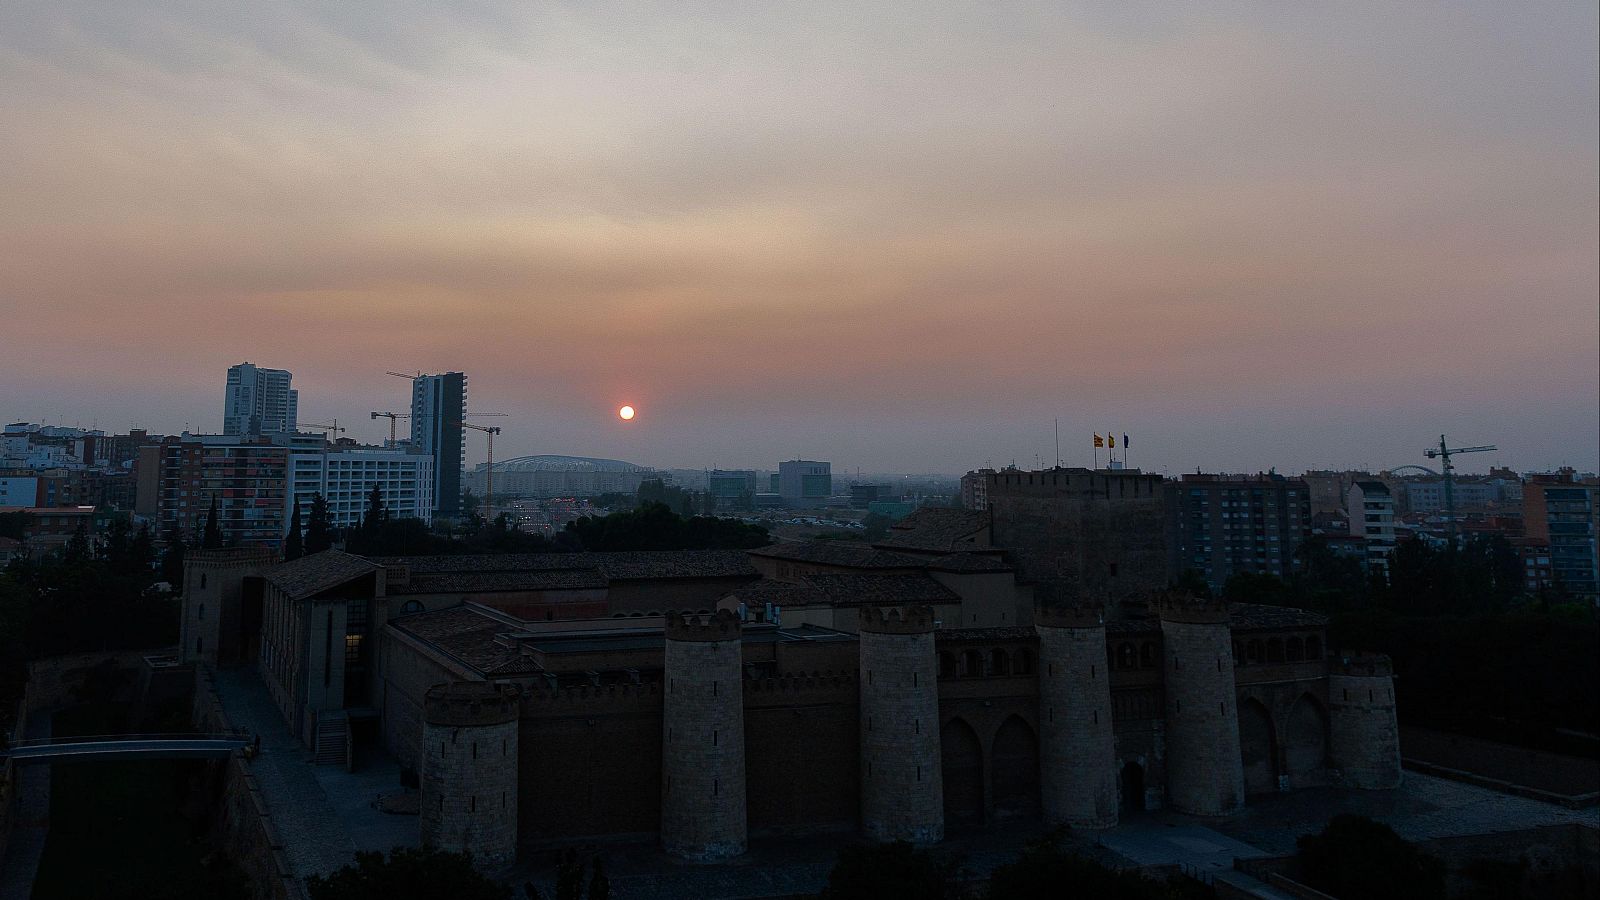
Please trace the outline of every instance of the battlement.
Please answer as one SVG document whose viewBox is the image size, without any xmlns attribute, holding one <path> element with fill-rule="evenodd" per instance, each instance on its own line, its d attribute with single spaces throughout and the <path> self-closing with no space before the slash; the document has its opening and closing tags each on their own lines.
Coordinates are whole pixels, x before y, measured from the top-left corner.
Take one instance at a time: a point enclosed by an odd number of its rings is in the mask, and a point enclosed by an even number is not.
<svg viewBox="0 0 1600 900">
<path fill-rule="evenodd" d="M 936 617 L 932 608 L 925 606 L 918 606 L 903 609 L 890 607 L 861 607 L 858 630 L 865 633 L 894 634 L 921 634 L 933 632 L 936 626 Z"/>
<path fill-rule="evenodd" d="M 1034 612 L 1034 625 L 1044 627 L 1069 628 L 1094 628 L 1103 627 L 1106 619 L 1106 612 L 1104 604 L 1097 602 L 1081 602 L 1077 603 L 1036 604 Z"/>
<path fill-rule="evenodd" d="M 586 711 L 597 711 L 609 706 L 628 707 L 642 705 L 655 706 L 660 704 L 661 688 L 660 682 L 646 682 L 638 684 L 628 683 L 596 686 L 590 685 L 548 689 L 531 689 L 521 696 L 522 707 L 525 714 L 538 714 L 554 710 L 580 709 Z"/>
<path fill-rule="evenodd" d="M 1393 666 L 1390 657 L 1384 654 L 1362 651 L 1341 654 L 1332 661 L 1331 670 L 1334 674 L 1359 677 L 1393 677 Z"/>
<path fill-rule="evenodd" d="M 787 673 L 774 676 L 744 680 L 745 690 L 751 692 L 795 694 L 809 692 L 825 692 L 854 691 L 859 683 L 856 674 L 852 672 L 839 673 L 829 672 L 812 672 Z"/>
<path fill-rule="evenodd" d="M 260 567 L 270 565 L 277 561 L 276 554 L 271 549 L 264 547 L 236 547 L 228 548 L 192 550 L 185 553 L 184 562 L 186 567 L 213 569 L 248 567 Z"/>
<path fill-rule="evenodd" d="M 1197 624 L 1228 624 L 1232 606 L 1228 601 L 1218 598 L 1200 598 L 1186 592 L 1164 591 L 1158 593 L 1152 598 L 1162 621 Z"/>
<path fill-rule="evenodd" d="M 730 610 L 720 609 L 708 616 L 674 611 L 666 614 L 665 621 L 665 632 L 667 640 L 707 642 L 740 640 L 741 635 L 741 625 L 736 615 Z"/>
<path fill-rule="evenodd" d="M 519 691 L 515 686 L 480 682 L 452 682 L 433 686 L 426 693 L 424 699 L 424 717 L 427 724 L 447 726 L 482 726 L 504 724 L 514 721 L 518 717 L 519 706 L 517 702 Z"/>
</svg>

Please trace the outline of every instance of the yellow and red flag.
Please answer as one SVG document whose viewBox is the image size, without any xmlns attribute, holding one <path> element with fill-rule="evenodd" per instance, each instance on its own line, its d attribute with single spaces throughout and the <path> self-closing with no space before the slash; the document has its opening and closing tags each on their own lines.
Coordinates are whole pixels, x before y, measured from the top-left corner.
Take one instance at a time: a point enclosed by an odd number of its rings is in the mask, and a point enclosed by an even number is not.
<svg viewBox="0 0 1600 900">
<path fill-rule="evenodd" d="M 1105 446 L 1104 438 L 1096 432 L 1093 437 L 1093 446 L 1096 448 L 1101 448 Z"/>
</svg>

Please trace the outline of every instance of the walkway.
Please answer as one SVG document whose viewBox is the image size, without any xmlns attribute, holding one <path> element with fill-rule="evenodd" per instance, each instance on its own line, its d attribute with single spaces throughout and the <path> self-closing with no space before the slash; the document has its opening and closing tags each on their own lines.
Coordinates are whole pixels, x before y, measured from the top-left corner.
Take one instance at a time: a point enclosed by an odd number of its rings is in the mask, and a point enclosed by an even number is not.
<svg viewBox="0 0 1600 900">
<path fill-rule="evenodd" d="M 48 835 L 50 806 L 51 766 L 28 766 L 17 770 L 17 805 L 15 809 L 16 819 L 5 850 L 4 859 L 0 859 L 0 900 L 28 900 Z M 25 737 L 26 741 L 45 741 L 50 740 L 53 710 L 42 710 L 29 715 Z"/>
<path fill-rule="evenodd" d="M 77 762 L 124 759 L 129 760 L 175 758 L 224 758 L 248 745 L 248 739 L 235 736 L 178 736 L 122 735 L 90 740 L 25 740 L 3 752 L 19 766 L 53 762 Z"/>
<path fill-rule="evenodd" d="M 311 753 L 291 734 L 262 682 L 250 668 L 218 671 L 214 682 L 231 725 L 261 735 L 260 753 L 249 762 L 295 877 L 329 873 L 353 862 L 356 850 L 386 851 L 397 845 L 417 846 L 419 842 L 418 818 L 381 813 L 372 806 L 381 793 L 399 793 L 398 768 L 390 759 L 352 774 L 339 767 L 311 765 Z"/>
</svg>

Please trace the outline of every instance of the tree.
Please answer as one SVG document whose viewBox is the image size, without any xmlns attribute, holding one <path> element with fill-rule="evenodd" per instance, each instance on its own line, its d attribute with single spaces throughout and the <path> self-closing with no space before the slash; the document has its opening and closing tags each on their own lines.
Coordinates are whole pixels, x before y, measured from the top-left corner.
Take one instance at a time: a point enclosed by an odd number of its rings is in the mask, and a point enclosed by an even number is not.
<svg viewBox="0 0 1600 900">
<path fill-rule="evenodd" d="M 218 518 L 219 514 L 217 495 L 212 494 L 208 513 L 205 521 L 202 542 L 202 549 L 210 550 L 223 548 L 223 539 Z"/>
<path fill-rule="evenodd" d="M 387 856 L 376 852 L 357 852 L 355 864 L 343 867 L 327 876 L 312 876 L 306 880 L 310 900 L 512 900 L 511 888 L 486 877 L 473 868 L 470 856 L 434 850 L 395 847 Z"/>
<path fill-rule="evenodd" d="M 766 545 L 770 541 L 765 528 L 746 524 L 734 519 L 695 517 L 685 520 L 664 504 L 651 502 L 634 509 L 599 517 L 584 517 L 568 523 L 562 535 L 584 550 L 595 551 L 713 549 L 747 549 Z"/>
<path fill-rule="evenodd" d="M 379 485 L 373 482 L 368 493 L 366 510 L 362 522 L 362 531 L 373 531 L 379 529 L 388 519 L 388 515 Z"/>
<path fill-rule="evenodd" d="M 952 900 L 960 895 L 957 880 L 959 860 L 914 847 L 908 842 L 900 841 L 895 843 L 854 845 L 842 848 L 819 900 L 877 900 L 888 896 L 908 900 Z"/>
<path fill-rule="evenodd" d="M 1071 852 L 1061 846 L 1062 833 L 1058 832 L 1026 847 L 1016 862 L 997 867 L 992 873 L 984 896 L 998 900 L 1119 900 L 1177 900 L 1213 896 L 1208 887 L 1179 875 L 1169 879 L 1158 879 L 1133 870 L 1116 870 Z"/>
<path fill-rule="evenodd" d="M 1173 589 L 1179 592 L 1186 593 L 1198 598 L 1210 599 L 1213 594 L 1210 585 L 1199 570 L 1189 568 L 1182 571 L 1172 585 Z"/>
<path fill-rule="evenodd" d="M 461 498 L 461 504 L 460 508 L 463 514 L 476 514 L 482 500 L 471 489 L 464 489 Z"/>
<path fill-rule="evenodd" d="M 306 554 L 316 554 L 332 548 L 333 542 L 333 531 L 330 514 L 326 500 L 319 492 L 314 495 L 304 541 Z"/>
<path fill-rule="evenodd" d="M 302 527 L 299 504 L 293 501 L 293 509 L 288 529 L 283 546 L 283 555 L 284 561 L 291 561 L 300 558 L 305 555 L 305 550 L 302 533 Z"/>
<path fill-rule="evenodd" d="M 173 590 L 181 592 L 183 584 L 184 562 L 186 547 L 180 533 L 175 529 L 170 529 L 167 538 L 167 545 L 160 562 L 160 578 L 172 586 Z"/>
<path fill-rule="evenodd" d="M 883 514 L 869 511 L 862 519 L 863 529 L 861 537 L 868 542 L 881 541 L 887 534 L 888 528 L 891 523 L 889 517 Z"/>
<path fill-rule="evenodd" d="M 1364 817 L 1346 814 L 1334 817 L 1320 834 L 1302 836 L 1299 840 L 1299 859 L 1306 882 L 1315 888 L 1338 897 L 1360 897 L 1372 900 L 1443 900 L 1446 896 L 1445 866 L 1441 861 L 1401 838 L 1389 827 Z"/>
</svg>

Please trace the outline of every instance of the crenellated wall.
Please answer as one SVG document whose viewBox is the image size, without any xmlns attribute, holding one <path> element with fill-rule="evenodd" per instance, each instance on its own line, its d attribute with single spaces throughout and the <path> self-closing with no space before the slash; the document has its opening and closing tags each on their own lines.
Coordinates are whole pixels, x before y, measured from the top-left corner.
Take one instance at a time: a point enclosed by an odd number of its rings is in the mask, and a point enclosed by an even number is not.
<svg viewBox="0 0 1600 900">
<path fill-rule="evenodd" d="M 713 861 L 739 855 L 745 850 L 747 840 L 744 708 L 740 624 L 731 613 L 723 609 L 708 617 L 669 615 L 666 622 L 663 712 L 661 842 L 667 852 L 694 861 Z"/>
<path fill-rule="evenodd" d="M 932 844 L 944 839 L 944 797 L 941 765 L 940 720 L 937 659 L 934 641 L 935 613 L 925 606 L 906 610 L 867 607 L 862 610 L 860 638 L 861 829 L 870 840 Z"/>
<path fill-rule="evenodd" d="M 424 697 L 421 757 L 420 831 L 424 847 L 471 854 L 478 865 L 495 870 L 514 861 L 518 844 L 519 717 L 518 691 L 513 687 L 480 682 L 457 682 L 433 686 Z"/>
<path fill-rule="evenodd" d="M 1040 740 L 1042 807 L 1046 824 L 1063 824 L 1078 828 L 1110 828 L 1119 820 L 1110 678 L 1106 665 L 1104 607 L 1096 604 L 1067 608 L 1038 608 L 1033 616 L 1039 642 Z"/>
<path fill-rule="evenodd" d="M 1167 793 L 1172 806 L 1180 811 L 1203 815 L 1222 815 L 1238 810 L 1245 800 L 1232 646 L 1226 603 L 1170 595 L 1159 602 L 1163 638 Z"/>
<path fill-rule="evenodd" d="M 1384 789 L 1398 786 L 1402 778 L 1400 746 L 1390 658 L 1380 654 L 1353 654 L 1334 660 L 1328 680 L 1328 698 L 1332 716 L 1331 764 L 1338 773 L 1342 784 L 1361 789 Z"/>
</svg>

